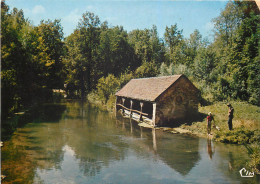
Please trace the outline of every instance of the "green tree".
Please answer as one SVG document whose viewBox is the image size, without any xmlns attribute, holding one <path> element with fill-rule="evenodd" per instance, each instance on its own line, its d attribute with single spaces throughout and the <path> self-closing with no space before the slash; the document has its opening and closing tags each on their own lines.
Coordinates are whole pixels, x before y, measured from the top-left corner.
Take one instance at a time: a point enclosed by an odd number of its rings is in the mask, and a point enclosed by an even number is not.
<svg viewBox="0 0 260 184">
<path fill-rule="evenodd" d="M 2 93 L 1 97 L 2 109 L 2 118 L 4 119 L 11 113 L 19 109 L 22 104 L 25 104 L 25 100 L 31 95 L 24 90 L 30 85 L 30 81 L 29 72 L 30 74 L 29 65 L 29 60 L 27 52 L 25 48 L 25 44 L 22 39 L 23 39 L 25 33 L 23 30 L 24 27 L 29 25 L 28 21 L 24 19 L 23 11 L 15 8 L 9 13 L 9 7 L 1 0 L 1 89 Z"/>
<path fill-rule="evenodd" d="M 128 37 L 127 32 L 123 30 L 123 27 L 119 27 L 117 26 L 113 28 L 109 28 L 101 31 L 100 38 L 100 44 L 98 48 L 99 59 L 101 63 L 102 67 L 101 69 L 104 76 L 107 76 L 109 73 L 118 76 L 128 68 L 131 70 L 134 70 L 140 64 L 136 62 L 136 56 L 133 49 L 128 42 Z"/>
<path fill-rule="evenodd" d="M 183 52 L 185 44 L 182 33 L 182 30 L 178 30 L 177 24 L 173 25 L 171 25 L 171 27 L 166 26 L 164 37 L 166 45 L 166 55 L 168 56 L 169 60 L 168 64 L 169 63 L 174 63 L 174 65 L 179 64 L 183 64 L 185 60 L 185 57 Z"/>
<path fill-rule="evenodd" d="M 158 69 L 156 65 L 156 63 L 152 62 L 144 62 L 141 66 L 136 69 L 135 73 L 135 77 L 138 78 L 153 77 L 157 76 L 159 73 Z"/>
<path fill-rule="evenodd" d="M 196 29 L 191 35 L 190 33 L 190 38 L 185 40 L 186 43 L 184 49 L 185 61 L 185 65 L 189 66 L 187 67 L 192 67 L 195 58 L 200 48 L 204 48 L 206 45 L 204 41 L 202 40 L 202 36 L 198 30 Z"/>
<path fill-rule="evenodd" d="M 95 87 L 95 84 L 98 79 L 99 74 L 97 70 L 98 67 L 97 52 L 100 39 L 99 37 L 100 33 L 100 29 L 101 23 L 99 17 L 89 12 L 87 12 L 82 15 L 82 19 L 80 20 L 78 25 L 80 40 L 81 40 L 80 45 L 82 57 L 81 60 L 83 68 L 80 73 L 80 84 L 82 99 L 85 98 L 85 93 L 88 92 Z"/>
<path fill-rule="evenodd" d="M 135 30 L 131 31 L 129 34 L 129 42 L 134 49 L 138 61 L 135 63 L 138 63 L 153 62 L 158 68 L 165 59 L 165 50 L 164 43 L 159 38 L 156 25 L 151 28 L 153 29 Z"/>
<path fill-rule="evenodd" d="M 216 80 L 216 78 L 212 78 L 212 72 L 216 66 L 216 60 L 217 62 L 216 55 L 212 49 L 208 48 L 201 48 L 198 53 L 194 61 L 194 69 L 193 74 L 199 82 L 199 80 L 204 80 L 207 85 L 208 85 Z"/>
<path fill-rule="evenodd" d="M 213 18 L 213 22 L 215 27 L 215 38 L 220 41 L 217 43 L 222 45 L 220 46 L 222 47 L 228 47 L 226 46 L 232 47 L 232 46 L 236 32 L 236 30 L 241 22 L 242 14 L 241 10 L 234 2 L 230 1 L 229 1 L 226 6 L 224 10 L 221 13 L 221 15 L 214 19 Z"/>
<path fill-rule="evenodd" d="M 62 72 L 63 68 L 62 58 L 64 55 L 64 47 L 62 27 L 59 20 L 55 20 L 53 21 L 50 20 L 46 21 L 42 21 L 38 27 L 34 27 L 38 38 L 36 42 L 33 42 L 37 45 L 35 49 L 33 54 L 33 58 L 34 62 L 38 62 L 41 66 L 42 84 L 50 89 L 59 89 L 63 88 L 64 81 L 64 77 Z"/>
<path fill-rule="evenodd" d="M 76 90 L 78 95 L 79 93 L 83 100 L 87 94 L 92 89 L 94 89 L 99 77 L 101 76 L 101 64 L 98 57 L 98 49 L 100 41 L 100 35 L 101 29 L 106 29 L 106 23 L 102 24 L 97 16 L 89 12 L 87 12 L 82 15 L 82 19 L 80 19 L 77 29 L 66 39 L 67 54 L 64 60 L 64 62 L 67 67 L 67 75 L 68 75 L 66 83 L 70 91 Z"/>
<path fill-rule="evenodd" d="M 259 54 L 259 50 L 258 46 L 259 40 L 259 10 L 255 2 L 237 1 L 229 1 L 219 17 L 215 18 L 213 21 L 215 24 L 215 39 L 212 45 L 216 53 L 216 57 L 220 59 L 216 63 L 216 70 L 222 76 L 215 85 L 225 85 L 227 90 L 226 89 L 229 98 L 238 99 L 247 101 L 249 100 L 255 104 L 260 104 L 257 99 L 259 92 L 258 78 L 257 72 L 259 72 L 259 62 L 256 62 Z M 221 86 L 216 88 L 221 88 Z"/>
</svg>

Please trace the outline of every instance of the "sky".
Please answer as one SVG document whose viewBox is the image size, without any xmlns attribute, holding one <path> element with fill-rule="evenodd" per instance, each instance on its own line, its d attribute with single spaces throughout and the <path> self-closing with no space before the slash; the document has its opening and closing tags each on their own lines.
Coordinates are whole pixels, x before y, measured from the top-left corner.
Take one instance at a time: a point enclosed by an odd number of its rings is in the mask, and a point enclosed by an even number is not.
<svg viewBox="0 0 260 184">
<path fill-rule="evenodd" d="M 199 0 L 187 1 L 148 0 L 69 0 L 5 0 L 6 4 L 10 6 L 10 10 L 14 8 L 23 9 L 25 17 L 29 19 L 36 27 L 39 24 L 41 20 L 49 20 L 60 19 L 64 34 L 65 37 L 71 34 L 77 27 L 78 23 L 82 16 L 82 14 L 88 11 L 93 13 L 99 17 L 102 22 L 107 21 L 110 26 L 122 26 L 128 32 L 129 32 L 135 29 L 151 29 L 153 25 L 157 26 L 159 37 L 162 38 L 165 31 L 166 26 L 170 27 L 172 25 L 177 24 L 178 29 L 183 30 L 183 34 L 185 38 L 189 38 L 190 34 L 197 28 L 204 38 L 208 37 L 209 41 L 213 34 L 214 23 L 212 23 L 212 19 L 220 15 L 220 13 L 228 2 L 223 0 L 219 1 L 203 1 Z"/>
</svg>

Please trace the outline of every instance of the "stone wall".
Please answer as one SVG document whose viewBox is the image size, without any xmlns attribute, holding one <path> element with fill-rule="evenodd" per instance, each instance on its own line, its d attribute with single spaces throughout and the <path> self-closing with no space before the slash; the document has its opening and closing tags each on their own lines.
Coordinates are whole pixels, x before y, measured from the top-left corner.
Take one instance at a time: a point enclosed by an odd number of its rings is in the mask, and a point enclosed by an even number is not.
<svg viewBox="0 0 260 184">
<path fill-rule="evenodd" d="M 179 121 L 185 119 L 191 119 L 194 114 L 197 113 L 198 109 L 198 91 L 189 80 L 184 77 L 182 77 L 171 87 L 167 90 L 157 99 L 156 114 L 155 124 L 156 124 L 160 125 L 168 122 L 172 122 Z"/>
</svg>

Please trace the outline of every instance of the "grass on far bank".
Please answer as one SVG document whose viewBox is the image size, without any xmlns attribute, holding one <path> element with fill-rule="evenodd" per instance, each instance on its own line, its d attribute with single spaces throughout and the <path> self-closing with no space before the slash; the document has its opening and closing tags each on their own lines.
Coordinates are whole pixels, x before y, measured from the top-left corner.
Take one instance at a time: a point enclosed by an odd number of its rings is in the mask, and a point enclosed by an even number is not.
<svg viewBox="0 0 260 184">
<path fill-rule="evenodd" d="M 225 103 L 221 102 L 216 102 L 211 105 L 205 106 L 199 106 L 199 112 L 206 115 L 209 111 L 213 114 L 215 122 L 212 122 L 221 129 L 219 130 L 212 128 L 213 139 L 221 142 L 228 143 L 243 144 L 247 143 L 260 142 L 260 107 L 255 106 L 249 104 L 245 102 L 231 102 L 234 109 L 233 130 L 229 132 L 228 125 L 228 108 Z M 200 122 L 194 122 L 189 125 L 185 124 L 181 125 L 181 128 L 188 129 L 193 133 L 202 136 L 207 136 L 207 122 L 206 117 Z"/>
</svg>

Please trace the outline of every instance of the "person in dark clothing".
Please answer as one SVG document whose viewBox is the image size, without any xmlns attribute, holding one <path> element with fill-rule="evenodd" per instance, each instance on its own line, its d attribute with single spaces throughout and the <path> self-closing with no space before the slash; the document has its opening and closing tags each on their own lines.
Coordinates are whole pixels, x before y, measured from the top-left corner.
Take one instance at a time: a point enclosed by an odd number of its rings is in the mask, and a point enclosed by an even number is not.
<svg viewBox="0 0 260 184">
<path fill-rule="evenodd" d="M 228 114 L 228 122 L 229 130 L 232 130 L 233 126 L 232 128 L 232 122 L 234 111 L 234 109 L 230 103 L 228 103 L 227 106 L 229 107 Z"/>
<path fill-rule="evenodd" d="M 214 118 L 211 112 L 209 112 L 207 118 L 207 128 L 209 136 L 211 133 L 211 123 L 214 119 Z"/>
</svg>

